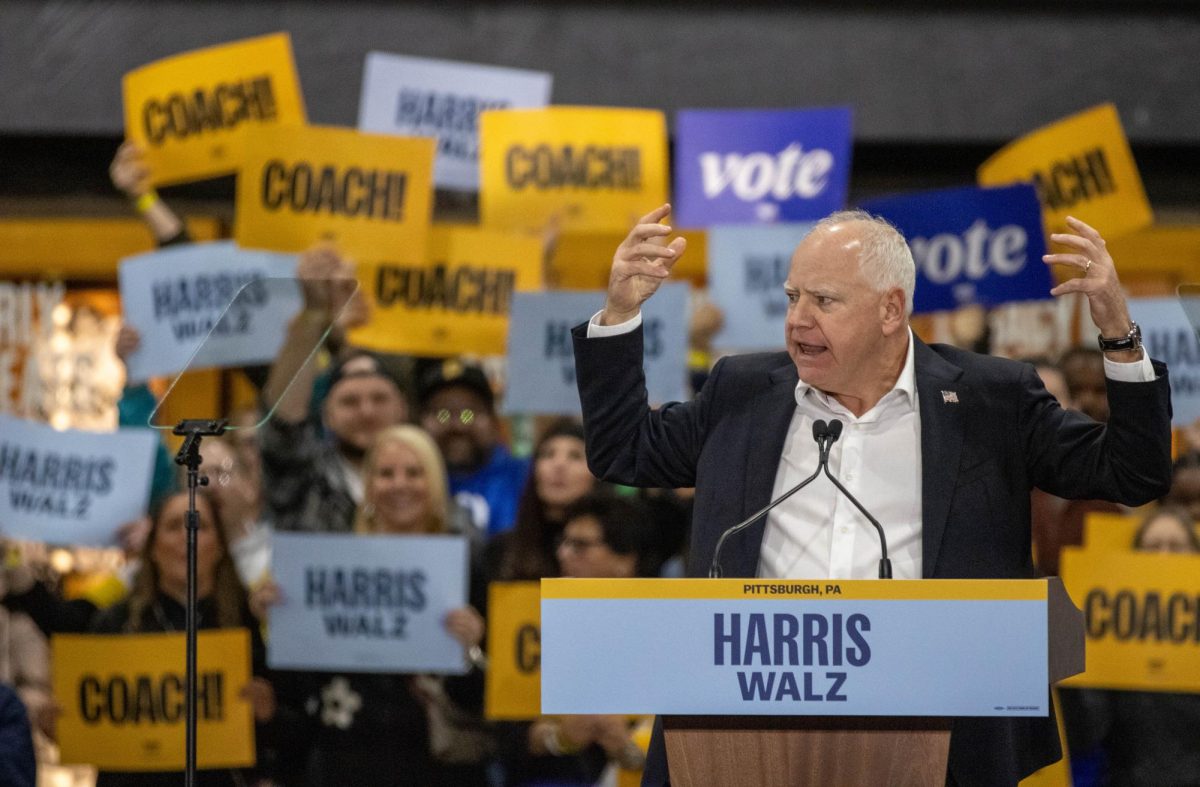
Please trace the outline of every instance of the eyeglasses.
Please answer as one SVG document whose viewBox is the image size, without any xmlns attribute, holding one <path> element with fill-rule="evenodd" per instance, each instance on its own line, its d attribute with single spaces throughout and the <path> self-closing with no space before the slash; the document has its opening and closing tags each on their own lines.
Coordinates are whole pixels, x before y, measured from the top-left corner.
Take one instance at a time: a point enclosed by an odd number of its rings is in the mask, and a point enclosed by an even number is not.
<svg viewBox="0 0 1200 787">
<path fill-rule="evenodd" d="M 482 413 L 477 413 L 473 410 L 468 408 L 454 410 L 444 408 L 437 410 L 431 410 L 426 413 L 426 417 L 432 418 L 440 424 L 445 425 L 456 419 L 463 425 L 471 425 L 477 418 L 481 418 L 486 415 Z"/>
<path fill-rule="evenodd" d="M 591 548 L 605 546 L 604 540 L 592 540 L 561 536 L 556 541 L 556 548 L 565 548 L 569 551 L 580 553 L 584 552 Z"/>
</svg>

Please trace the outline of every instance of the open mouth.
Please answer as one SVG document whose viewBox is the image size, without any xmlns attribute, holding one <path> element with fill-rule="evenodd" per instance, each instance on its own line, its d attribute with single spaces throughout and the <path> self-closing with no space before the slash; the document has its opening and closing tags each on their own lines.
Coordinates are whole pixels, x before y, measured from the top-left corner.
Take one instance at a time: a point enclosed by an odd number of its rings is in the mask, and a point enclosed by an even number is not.
<svg viewBox="0 0 1200 787">
<path fill-rule="evenodd" d="M 827 350 L 826 346 L 801 343 L 797 343 L 797 346 L 802 354 L 808 356 L 813 356 L 821 354 Z"/>
</svg>

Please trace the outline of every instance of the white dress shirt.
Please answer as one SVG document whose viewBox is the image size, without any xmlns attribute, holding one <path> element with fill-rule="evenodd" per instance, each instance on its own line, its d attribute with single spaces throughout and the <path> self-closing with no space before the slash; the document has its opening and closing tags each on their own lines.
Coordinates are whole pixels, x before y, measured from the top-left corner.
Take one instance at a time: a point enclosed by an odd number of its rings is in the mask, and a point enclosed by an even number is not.
<svg viewBox="0 0 1200 787">
<path fill-rule="evenodd" d="M 894 387 L 870 410 L 858 418 L 831 396 L 800 381 L 795 390 L 797 406 L 789 426 L 772 491 L 772 500 L 812 474 L 817 465 L 817 448 L 812 436 L 812 421 L 836 418 L 844 423 L 842 435 L 831 451 L 828 469 L 880 523 L 886 536 L 895 579 L 916 579 L 922 577 L 922 480 L 921 421 L 915 380 L 914 343 L 911 328 L 905 362 Z M 764 578 L 876 579 L 881 546 L 874 527 L 823 475 L 768 514 L 757 574 Z M 1142 382 L 1156 379 L 1147 354 L 1139 362 L 1119 363 L 1104 359 L 1106 377 L 1119 381 Z M 588 324 L 588 338 L 619 335 L 634 330 L 641 324 L 641 315 L 614 326 L 599 325 L 599 311 Z"/>
</svg>

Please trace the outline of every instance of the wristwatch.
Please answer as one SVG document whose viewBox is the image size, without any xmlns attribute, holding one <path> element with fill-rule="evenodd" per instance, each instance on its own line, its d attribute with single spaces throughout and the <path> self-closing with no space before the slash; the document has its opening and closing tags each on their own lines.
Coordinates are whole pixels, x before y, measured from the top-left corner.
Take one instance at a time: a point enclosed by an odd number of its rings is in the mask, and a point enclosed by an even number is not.
<svg viewBox="0 0 1200 787">
<path fill-rule="evenodd" d="M 1125 336 L 1117 338 L 1106 338 L 1102 335 L 1098 335 L 1098 343 L 1101 350 L 1105 352 L 1135 350 L 1142 347 L 1142 338 L 1140 326 L 1135 322 L 1131 321 L 1131 327 L 1129 331 Z"/>
</svg>

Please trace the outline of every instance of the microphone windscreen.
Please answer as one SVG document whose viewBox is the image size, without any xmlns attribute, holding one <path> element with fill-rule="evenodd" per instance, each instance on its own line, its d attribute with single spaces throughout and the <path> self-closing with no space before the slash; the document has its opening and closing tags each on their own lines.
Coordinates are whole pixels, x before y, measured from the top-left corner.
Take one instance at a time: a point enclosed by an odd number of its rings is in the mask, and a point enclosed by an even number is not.
<svg viewBox="0 0 1200 787">
<path fill-rule="evenodd" d="M 843 430 L 843 422 L 837 419 L 832 419 L 828 425 L 828 433 L 831 439 L 836 442 Z"/>
<path fill-rule="evenodd" d="M 812 425 L 812 429 L 813 439 L 819 442 L 826 437 L 829 431 L 826 422 L 823 420 L 815 420 Z"/>
</svg>

